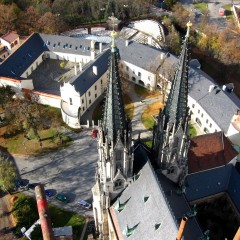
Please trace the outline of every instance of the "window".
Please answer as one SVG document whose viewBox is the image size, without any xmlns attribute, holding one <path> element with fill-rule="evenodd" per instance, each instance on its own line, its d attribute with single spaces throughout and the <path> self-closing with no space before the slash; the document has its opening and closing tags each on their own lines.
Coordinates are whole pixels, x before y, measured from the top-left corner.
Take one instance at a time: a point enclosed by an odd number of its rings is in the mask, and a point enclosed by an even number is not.
<svg viewBox="0 0 240 240">
<path fill-rule="evenodd" d="M 89 104 L 91 104 L 91 98 L 89 101 Z"/>
<path fill-rule="evenodd" d="M 89 90 L 88 95 L 91 96 L 91 92 Z"/>
<path fill-rule="evenodd" d="M 195 104 L 192 104 L 192 108 L 196 107 L 195 106 Z"/>
<path fill-rule="evenodd" d="M 207 133 L 209 133 L 209 130 L 206 128 L 204 128 L 204 132 Z"/>
<path fill-rule="evenodd" d="M 199 126 L 202 126 L 202 124 L 199 118 L 196 118 L 196 122 L 197 122 Z"/>
<path fill-rule="evenodd" d="M 72 104 L 72 98 L 69 98 L 70 104 L 71 106 Z"/>
<path fill-rule="evenodd" d="M 198 113 L 200 113 L 200 110 L 198 110 Z"/>
<path fill-rule="evenodd" d="M 132 77 L 132 81 L 134 81 L 135 83 L 136 79 L 135 77 L 134 77 Z"/>
<path fill-rule="evenodd" d="M 103 80 L 101 78 L 101 84 L 103 84 Z"/>
<path fill-rule="evenodd" d="M 126 70 L 129 71 L 129 67 L 127 66 L 126 65 Z"/>
<path fill-rule="evenodd" d="M 208 123 L 208 119 L 207 118 L 206 123 Z"/>
<path fill-rule="evenodd" d="M 202 119 L 203 117 L 203 112 L 201 115 Z"/>
<path fill-rule="evenodd" d="M 85 111 L 85 108 L 83 106 L 83 111 Z"/>
<path fill-rule="evenodd" d="M 117 180 L 116 180 L 114 184 L 116 188 L 119 187 L 123 186 L 122 185 L 122 181 L 123 180 L 119 179 Z"/>
<path fill-rule="evenodd" d="M 95 90 L 97 90 L 97 85 L 95 85 Z"/>
<path fill-rule="evenodd" d="M 95 94 L 95 98 L 97 98 L 97 94 Z"/>
<path fill-rule="evenodd" d="M 161 223 L 157 223 L 159 224 L 155 224 L 154 228 L 155 226 L 155 230 L 157 230 L 161 225 Z"/>
<path fill-rule="evenodd" d="M 144 196 L 144 203 L 148 201 L 149 197 L 150 196 Z"/>
<path fill-rule="evenodd" d="M 82 99 L 82 104 L 84 104 L 84 99 Z"/>
<path fill-rule="evenodd" d="M 16 46 L 18 43 L 18 41 L 16 39 L 14 43 Z"/>
<path fill-rule="evenodd" d="M 211 129 L 212 125 L 211 122 L 209 126 L 210 126 Z"/>
<path fill-rule="evenodd" d="M 133 69 L 133 74 L 135 74 L 135 71 Z"/>
<path fill-rule="evenodd" d="M 138 76 L 140 77 L 141 76 L 141 72 L 138 72 Z"/>
<path fill-rule="evenodd" d="M 151 78 L 152 77 L 148 76 L 148 80 L 151 80 Z"/>
</svg>

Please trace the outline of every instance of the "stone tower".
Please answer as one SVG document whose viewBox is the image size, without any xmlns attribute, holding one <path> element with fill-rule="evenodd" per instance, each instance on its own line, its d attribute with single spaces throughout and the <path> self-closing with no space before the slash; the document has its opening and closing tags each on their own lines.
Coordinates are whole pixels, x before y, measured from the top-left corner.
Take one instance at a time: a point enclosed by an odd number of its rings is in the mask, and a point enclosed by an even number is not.
<svg viewBox="0 0 240 240">
<path fill-rule="evenodd" d="M 188 50 L 188 42 L 191 24 L 190 21 L 187 25 L 187 32 L 183 44 L 178 64 L 175 73 L 171 88 L 165 108 L 159 112 L 158 121 L 154 129 L 153 142 L 153 148 L 157 156 L 157 162 L 160 169 L 164 175 L 174 182 L 179 184 L 181 188 L 183 187 L 185 178 L 188 171 L 187 162 L 187 155 L 190 141 L 188 136 L 189 120 L 189 111 L 187 103 L 188 97 L 188 65 L 189 61 Z"/>
<path fill-rule="evenodd" d="M 119 56 L 119 52 L 115 44 L 115 39 L 117 34 L 114 30 L 111 34 L 112 38 L 111 50 L 109 64 L 109 76 L 105 104 L 103 120 L 99 127 L 98 142 L 98 147 L 99 157 L 96 175 L 96 185 L 92 188 L 93 196 L 93 210 L 96 228 L 99 234 L 100 239 L 108 239 L 109 234 L 108 221 L 108 210 L 111 200 L 120 194 L 126 187 L 132 178 L 133 166 L 133 159 L 131 131 L 131 127 L 130 122 L 128 122 L 125 115 L 122 92 L 118 66 Z"/>
</svg>

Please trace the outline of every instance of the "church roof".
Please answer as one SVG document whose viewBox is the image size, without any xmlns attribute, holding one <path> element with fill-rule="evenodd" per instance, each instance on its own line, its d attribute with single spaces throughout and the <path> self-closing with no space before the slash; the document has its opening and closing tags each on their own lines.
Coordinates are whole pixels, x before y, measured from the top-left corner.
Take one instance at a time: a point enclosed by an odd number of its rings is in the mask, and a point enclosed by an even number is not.
<svg viewBox="0 0 240 240">
<path fill-rule="evenodd" d="M 229 140 L 225 136 L 222 132 L 218 132 L 210 134 L 205 134 L 200 136 L 192 137 L 190 147 L 188 154 L 188 167 L 189 173 L 197 172 L 221 166 L 229 163 L 233 158 L 237 156 L 237 152 L 232 146 Z"/>
<path fill-rule="evenodd" d="M 123 134 L 123 131 L 126 130 L 127 126 L 123 101 L 122 91 L 120 77 L 118 67 L 119 53 L 117 48 L 115 45 L 115 36 L 113 36 L 113 40 L 111 50 L 109 62 L 109 77 L 107 89 L 106 94 L 105 106 L 104 107 L 103 126 L 106 136 L 108 140 L 116 142 L 118 134 L 119 133 Z"/>
</svg>

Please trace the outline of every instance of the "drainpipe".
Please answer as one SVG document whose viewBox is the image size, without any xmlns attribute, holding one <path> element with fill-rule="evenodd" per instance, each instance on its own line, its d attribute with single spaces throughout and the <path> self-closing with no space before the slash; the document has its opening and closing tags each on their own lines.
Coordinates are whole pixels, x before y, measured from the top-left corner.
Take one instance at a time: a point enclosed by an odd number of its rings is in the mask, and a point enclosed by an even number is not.
<svg viewBox="0 0 240 240">
<path fill-rule="evenodd" d="M 238 230 L 235 235 L 233 240 L 240 240 L 240 228 L 239 226 Z"/>
<path fill-rule="evenodd" d="M 177 235 L 176 240 L 181 240 L 182 238 L 186 223 L 188 219 L 186 216 L 184 216 L 181 221 L 179 228 L 178 234 Z"/>
</svg>

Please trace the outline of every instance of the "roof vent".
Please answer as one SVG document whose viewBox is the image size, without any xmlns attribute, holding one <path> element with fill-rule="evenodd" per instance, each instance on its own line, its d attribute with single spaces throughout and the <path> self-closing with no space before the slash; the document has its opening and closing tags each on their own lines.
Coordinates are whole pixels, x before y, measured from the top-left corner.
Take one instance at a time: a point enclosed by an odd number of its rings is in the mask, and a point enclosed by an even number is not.
<svg viewBox="0 0 240 240">
<path fill-rule="evenodd" d="M 129 225 L 127 225 L 123 233 L 128 237 L 130 237 L 134 232 L 138 225 L 139 224 L 135 225 L 134 227 L 131 228 L 127 226 Z"/>
<path fill-rule="evenodd" d="M 149 197 L 150 196 L 144 196 L 144 203 L 146 203 L 148 201 Z"/>
<path fill-rule="evenodd" d="M 140 172 L 138 175 L 137 173 L 134 177 L 134 181 L 138 180 L 139 176 L 140 178 Z"/>
<path fill-rule="evenodd" d="M 115 209 L 120 213 L 124 208 L 126 203 L 121 204 L 119 199 L 118 198 L 116 205 L 115 204 Z"/>
<path fill-rule="evenodd" d="M 156 223 L 154 227 L 156 231 L 157 230 L 158 230 L 161 225 L 161 223 L 157 223 L 157 225 Z"/>
</svg>

